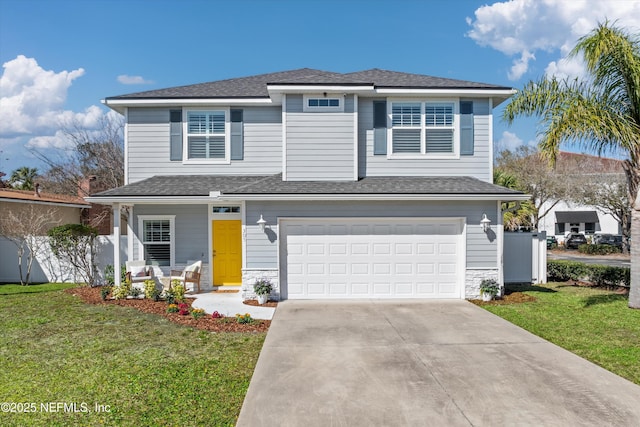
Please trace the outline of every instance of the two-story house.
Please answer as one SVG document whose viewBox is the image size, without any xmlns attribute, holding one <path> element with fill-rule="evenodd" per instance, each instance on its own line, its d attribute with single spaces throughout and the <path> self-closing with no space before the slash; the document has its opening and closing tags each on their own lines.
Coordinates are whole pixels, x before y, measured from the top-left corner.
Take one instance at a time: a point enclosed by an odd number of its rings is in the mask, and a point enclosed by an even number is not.
<svg viewBox="0 0 640 427">
<path fill-rule="evenodd" d="M 492 110 L 515 92 L 508 87 L 376 69 L 346 74 L 309 69 L 300 69 L 105 98 L 104 103 L 125 116 L 125 186 L 91 196 L 88 200 L 111 205 L 117 211 L 126 206 L 129 212 L 128 240 L 130 259 L 144 259 L 166 274 L 169 269 L 195 259 L 204 261 L 204 284 L 211 286 L 242 286 L 244 296 L 250 295 L 256 277 L 270 277 L 280 298 L 469 298 L 477 296 L 479 283 L 484 277 L 502 281 L 503 237 L 500 207 L 502 201 L 527 200 L 524 194 L 492 184 Z"/>
</svg>

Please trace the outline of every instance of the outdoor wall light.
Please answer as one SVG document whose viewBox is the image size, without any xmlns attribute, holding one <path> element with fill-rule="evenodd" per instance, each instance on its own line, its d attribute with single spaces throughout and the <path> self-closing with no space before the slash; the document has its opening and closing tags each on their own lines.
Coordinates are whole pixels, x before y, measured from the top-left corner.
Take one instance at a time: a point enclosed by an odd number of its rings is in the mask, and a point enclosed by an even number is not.
<svg viewBox="0 0 640 427">
<path fill-rule="evenodd" d="M 482 229 L 485 233 L 490 229 L 491 221 L 492 220 L 488 219 L 486 213 L 484 213 L 482 218 L 480 222 Z"/>
<path fill-rule="evenodd" d="M 260 227 L 263 232 L 265 231 L 265 227 L 267 222 L 265 221 L 261 213 L 259 220 L 258 219 L 257 223 Z"/>
</svg>

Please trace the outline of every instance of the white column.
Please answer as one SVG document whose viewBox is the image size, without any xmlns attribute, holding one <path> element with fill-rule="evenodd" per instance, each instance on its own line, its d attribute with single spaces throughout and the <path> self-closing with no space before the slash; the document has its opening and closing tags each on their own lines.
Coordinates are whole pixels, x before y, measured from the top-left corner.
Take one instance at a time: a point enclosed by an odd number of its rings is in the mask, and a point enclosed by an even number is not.
<svg viewBox="0 0 640 427">
<path fill-rule="evenodd" d="M 112 207 L 113 207 L 113 224 L 114 246 L 114 282 L 115 286 L 119 286 L 121 283 L 121 271 L 120 248 L 120 203 L 114 203 Z"/>
</svg>

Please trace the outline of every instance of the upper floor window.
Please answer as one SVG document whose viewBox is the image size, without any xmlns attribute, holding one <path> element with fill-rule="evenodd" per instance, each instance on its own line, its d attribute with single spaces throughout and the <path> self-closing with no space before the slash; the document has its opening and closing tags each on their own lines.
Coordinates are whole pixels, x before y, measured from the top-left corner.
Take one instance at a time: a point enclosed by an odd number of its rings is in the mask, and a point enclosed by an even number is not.
<svg viewBox="0 0 640 427">
<path fill-rule="evenodd" d="M 391 121 L 391 153 L 403 155 L 457 155 L 455 136 L 455 102 L 392 102 L 390 107 Z"/>
<path fill-rule="evenodd" d="M 192 160 L 196 160 L 200 159 L 207 160 L 224 160 L 228 157 L 227 114 L 226 110 L 216 110 L 214 111 L 188 111 L 186 124 L 187 130 L 187 159 Z"/>
<path fill-rule="evenodd" d="M 339 98 L 335 97 L 334 98 L 320 97 L 305 96 L 304 98 L 303 111 L 308 112 L 340 112 L 344 111 L 343 101 Z"/>
</svg>

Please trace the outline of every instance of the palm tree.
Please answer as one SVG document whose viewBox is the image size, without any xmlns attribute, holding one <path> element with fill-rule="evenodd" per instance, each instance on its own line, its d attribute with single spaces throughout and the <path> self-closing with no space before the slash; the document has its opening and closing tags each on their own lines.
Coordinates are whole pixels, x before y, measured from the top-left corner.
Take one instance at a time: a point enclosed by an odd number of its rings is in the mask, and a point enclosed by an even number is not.
<svg viewBox="0 0 640 427">
<path fill-rule="evenodd" d="M 13 171 L 8 181 L 12 187 L 17 189 L 24 190 L 34 190 L 34 181 L 38 174 L 37 168 L 31 168 L 24 166 L 20 168 Z"/>
<path fill-rule="evenodd" d="M 640 182 L 640 43 L 638 36 L 605 22 L 580 39 L 571 53 L 572 56 L 583 55 L 589 78 L 582 80 L 560 80 L 544 77 L 537 81 L 530 82 L 514 96 L 504 112 L 503 119 L 512 124 L 517 116 L 538 116 L 543 129 L 541 133 L 540 150 L 553 164 L 561 144 L 567 142 L 576 144 L 599 153 L 610 152 L 625 154 L 624 168 L 628 184 L 629 200 L 633 203 L 636 199 Z M 640 308 L 640 267 L 633 261 L 631 290 L 629 297 L 629 307 Z M 637 219 L 635 232 L 640 232 L 640 218 Z M 639 245 L 633 253 L 638 256 Z M 635 235 L 633 225 L 631 233 Z"/>
</svg>

